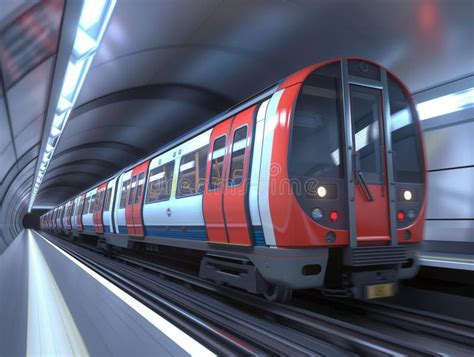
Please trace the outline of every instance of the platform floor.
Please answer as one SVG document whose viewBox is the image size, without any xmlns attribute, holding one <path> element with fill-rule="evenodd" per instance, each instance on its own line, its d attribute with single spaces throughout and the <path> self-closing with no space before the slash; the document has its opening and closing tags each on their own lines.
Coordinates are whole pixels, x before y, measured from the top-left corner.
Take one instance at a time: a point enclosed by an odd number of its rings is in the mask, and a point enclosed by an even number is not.
<svg viewBox="0 0 474 357">
<path fill-rule="evenodd" d="M 420 261 L 421 265 L 434 267 L 463 270 L 474 271 L 474 255 L 470 254 L 461 254 L 451 253 L 437 252 L 425 251 L 420 256 Z"/>
<path fill-rule="evenodd" d="M 0 356 L 50 355 L 141 356 L 177 356 L 194 355 L 205 356 L 213 354 L 201 344 L 135 299 L 88 268 L 34 231 L 24 230 L 0 257 Z"/>
</svg>

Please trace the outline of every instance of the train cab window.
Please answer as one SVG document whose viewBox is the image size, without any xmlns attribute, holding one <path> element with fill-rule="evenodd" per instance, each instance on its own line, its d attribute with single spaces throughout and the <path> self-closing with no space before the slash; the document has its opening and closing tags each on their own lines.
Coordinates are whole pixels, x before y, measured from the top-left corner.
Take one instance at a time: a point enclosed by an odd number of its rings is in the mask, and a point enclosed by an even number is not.
<svg viewBox="0 0 474 357">
<path fill-rule="evenodd" d="M 172 161 L 165 164 L 152 169 L 150 172 L 148 182 L 148 190 L 146 198 L 146 204 L 150 204 L 156 202 L 168 200 L 170 197 L 175 163 L 176 162 Z"/>
<path fill-rule="evenodd" d="M 341 139 L 342 106 L 340 92 L 341 84 L 340 63 L 336 62 L 325 66 L 317 70 L 308 77 L 303 84 L 297 100 L 294 113 L 288 167 L 290 178 L 298 180 L 306 178 L 343 178 L 343 168 L 341 164 Z"/>
<path fill-rule="evenodd" d="M 122 183 L 121 195 L 120 204 L 120 209 L 121 209 L 125 208 L 127 195 L 128 190 L 130 182 L 130 180 L 127 180 Z"/>
<path fill-rule="evenodd" d="M 421 157 L 419 143 L 419 134 L 413 119 L 413 110 L 405 93 L 395 79 L 389 75 L 388 78 L 388 87 L 391 117 L 390 122 L 390 128 L 392 144 L 393 157 L 395 169 L 395 181 L 399 182 L 416 183 L 423 183 L 423 173 L 421 165 Z"/>
<path fill-rule="evenodd" d="M 106 194 L 104 204 L 104 212 L 106 212 L 110 211 L 110 206 L 111 198 L 112 188 L 108 188 L 106 192 Z"/>
<path fill-rule="evenodd" d="M 144 179 L 145 173 L 143 172 L 142 171 L 139 175 L 137 185 L 137 189 L 135 195 L 135 199 L 134 204 L 138 203 L 140 199 L 142 194 L 142 190 L 144 183 Z"/>
<path fill-rule="evenodd" d="M 247 143 L 247 125 L 237 129 L 234 133 L 232 148 L 231 162 L 229 176 L 229 186 L 238 186 L 242 183 L 244 171 L 245 154 Z"/>
<path fill-rule="evenodd" d="M 217 190 L 221 187 L 223 178 L 223 165 L 224 161 L 226 140 L 226 136 L 222 136 L 214 140 L 212 156 L 211 162 L 212 162 L 211 166 L 211 170 L 209 186 L 209 191 Z"/>
<path fill-rule="evenodd" d="M 355 85 L 351 85 L 351 104 L 353 128 L 353 140 L 356 152 L 356 156 L 354 160 L 356 170 L 361 172 L 368 183 L 379 184 L 383 182 L 383 165 L 384 161 L 382 155 L 382 130 L 380 126 L 381 104 L 381 92 L 374 89 Z"/>
<path fill-rule="evenodd" d="M 135 176 L 133 176 L 131 182 L 130 192 L 128 197 L 128 205 L 131 205 L 133 203 L 135 190 L 136 190 L 136 185 L 137 177 Z"/>
<path fill-rule="evenodd" d="M 181 158 L 179 171 L 177 191 L 176 194 L 176 198 L 180 198 L 198 194 L 202 194 L 204 187 L 208 148 L 207 146 L 192 153 L 186 155 Z"/>
</svg>

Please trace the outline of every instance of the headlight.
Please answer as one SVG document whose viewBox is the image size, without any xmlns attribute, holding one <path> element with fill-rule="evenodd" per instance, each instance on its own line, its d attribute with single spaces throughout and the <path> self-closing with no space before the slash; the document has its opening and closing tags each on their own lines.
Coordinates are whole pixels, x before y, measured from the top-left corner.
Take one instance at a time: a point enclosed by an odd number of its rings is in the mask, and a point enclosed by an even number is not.
<svg viewBox="0 0 474 357">
<path fill-rule="evenodd" d="M 323 198 L 327 195 L 327 191 L 325 187 L 323 186 L 319 186 L 317 190 L 317 193 L 319 197 Z"/>
<path fill-rule="evenodd" d="M 406 190 L 403 192 L 403 196 L 406 201 L 410 201 L 413 197 L 412 192 L 410 190 Z"/>
</svg>

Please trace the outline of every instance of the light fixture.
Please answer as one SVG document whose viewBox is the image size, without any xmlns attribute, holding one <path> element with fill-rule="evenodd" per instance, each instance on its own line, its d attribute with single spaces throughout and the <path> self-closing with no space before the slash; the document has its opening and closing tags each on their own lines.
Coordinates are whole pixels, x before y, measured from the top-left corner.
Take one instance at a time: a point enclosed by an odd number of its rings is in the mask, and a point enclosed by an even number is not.
<svg viewBox="0 0 474 357">
<path fill-rule="evenodd" d="M 440 116 L 474 107 L 474 88 L 470 88 L 465 90 L 464 90 L 447 95 L 423 102 L 417 105 L 417 109 L 420 121 Z"/>
<path fill-rule="evenodd" d="M 43 152 L 42 161 L 39 166 L 36 178 L 34 182 L 29 202 L 28 213 L 32 208 L 42 181 L 66 124 L 69 116 L 76 101 L 90 66 L 99 46 L 117 0 L 84 0 L 71 54 L 69 60 L 64 77 L 54 116 L 46 145 Z"/>
<path fill-rule="evenodd" d="M 324 198 L 326 196 L 327 192 L 326 188 L 323 186 L 319 186 L 317 190 L 317 193 L 319 197 Z"/>
<path fill-rule="evenodd" d="M 411 200 L 413 196 L 411 191 L 407 190 L 405 190 L 403 194 L 403 196 L 406 201 L 410 201 Z"/>
</svg>

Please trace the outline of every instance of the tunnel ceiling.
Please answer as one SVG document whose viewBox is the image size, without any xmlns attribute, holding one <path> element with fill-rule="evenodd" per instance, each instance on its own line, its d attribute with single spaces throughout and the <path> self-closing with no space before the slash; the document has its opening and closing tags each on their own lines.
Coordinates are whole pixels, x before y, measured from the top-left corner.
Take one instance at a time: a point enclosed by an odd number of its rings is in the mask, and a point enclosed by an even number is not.
<svg viewBox="0 0 474 357">
<path fill-rule="evenodd" d="M 365 57 L 381 63 L 399 76 L 413 92 L 472 72 L 474 65 L 474 34 L 472 18 L 474 4 L 471 0 L 382 2 L 378 1 L 246 0 L 233 1 L 215 0 L 168 0 L 140 1 L 118 0 L 112 18 L 41 187 L 36 202 L 36 206 L 50 206 L 63 201 L 216 114 L 302 67 L 327 59 L 349 56 Z M 3 84 L 0 96 L 0 205 L 6 206 L 6 198 L 13 218 L 25 212 L 44 130 L 45 114 L 53 81 L 62 80 L 54 77 L 58 35 L 77 25 L 64 20 L 61 26 L 62 0 L 50 0 L 36 3 L 8 0 L 9 6 L 0 19 L 2 40 L 0 50 Z"/>
</svg>

